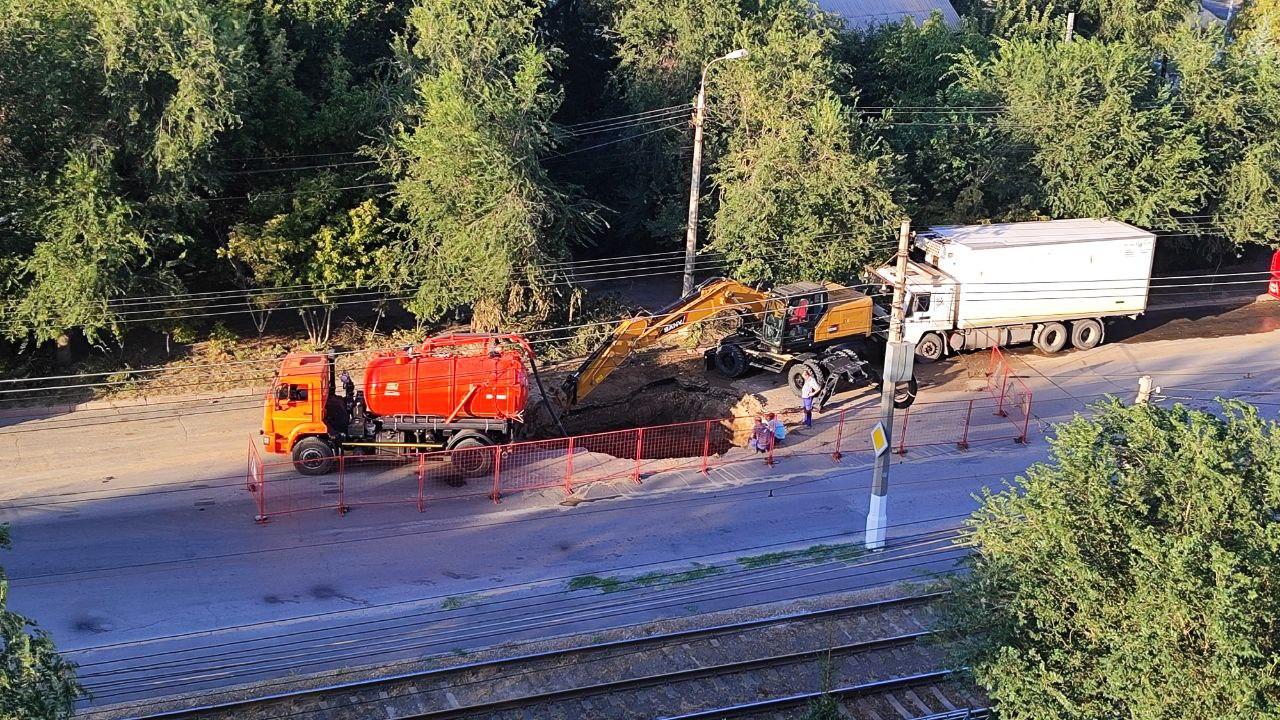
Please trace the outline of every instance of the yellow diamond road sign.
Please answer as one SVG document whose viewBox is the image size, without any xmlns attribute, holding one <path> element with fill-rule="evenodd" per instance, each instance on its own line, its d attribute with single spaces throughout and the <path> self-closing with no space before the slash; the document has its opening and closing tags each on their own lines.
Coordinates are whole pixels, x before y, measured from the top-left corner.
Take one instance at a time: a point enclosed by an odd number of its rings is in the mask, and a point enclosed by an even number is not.
<svg viewBox="0 0 1280 720">
<path fill-rule="evenodd" d="M 872 430 L 871 435 L 872 444 L 876 456 L 883 454 L 888 448 L 888 442 L 883 424 L 878 422 Z"/>
</svg>

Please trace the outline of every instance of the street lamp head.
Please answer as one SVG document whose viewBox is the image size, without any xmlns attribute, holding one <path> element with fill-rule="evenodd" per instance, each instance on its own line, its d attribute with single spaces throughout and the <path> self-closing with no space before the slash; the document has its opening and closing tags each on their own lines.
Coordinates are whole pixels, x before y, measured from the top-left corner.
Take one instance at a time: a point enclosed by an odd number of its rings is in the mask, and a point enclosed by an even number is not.
<svg viewBox="0 0 1280 720">
<path fill-rule="evenodd" d="M 740 59 L 748 55 L 748 51 L 745 49 L 737 49 L 727 54 L 719 59 L 726 60 L 733 60 Z"/>
</svg>

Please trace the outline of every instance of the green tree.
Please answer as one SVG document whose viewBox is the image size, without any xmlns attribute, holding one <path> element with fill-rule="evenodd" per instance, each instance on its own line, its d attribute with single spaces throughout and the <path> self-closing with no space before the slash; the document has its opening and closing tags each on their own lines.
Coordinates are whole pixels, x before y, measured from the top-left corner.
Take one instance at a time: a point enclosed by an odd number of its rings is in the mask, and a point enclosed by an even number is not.
<svg viewBox="0 0 1280 720">
<path fill-rule="evenodd" d="M 11 147 L 8 188 L 0 194 L 1 212 L 12 221 L 5 242 L 11 258 L 4 290 L 10 303 L 8 336 L 65 339 L 65 331 L 80 326 L 91 341 L 116 332 L 118 318 L 110 301 L 131 289 L 173 289 L 173 265 L 182 261 L 192 239 L 192 204 L 197 192 L 210 187 L 210 161 L 218 138 L 238 124 L 234 104 L 244 82 L 240 57 L 239 14 L 194 0 L 56 0 L 0 0 L 0 97 L 4 98 L 2 129 Z M 56 291 L 62 284 L 72 289 L 64 298 Z"/>
<path fill-rule="evenodd" d="M 1114 400 L 1095 406 L 1093 419 L 1078 417 L 1058 427 L 1048 462 L 1033 466 L 1004 492 L 983 492 L 982 506 L 969 521 L 967 572 L 955 580 L 942 628 L 954 654 L 995 702 L 1002 719 L 1116 719 L 1257 720 L 1280 717 L 1280 526 L 1280 431 L 1253 408 L 1238 402 L 1226 402 L 1221 416 L 1182 407 L 1124 406 Z"/>
<path fill-rule="evenodd" d="M 31 620 L 8 609 L 8 581 L 0 569 L 0 718 L 28 720 L 62 720 L 73 716 L 73 703 L 84 691 L 76 679 L 75 665 L 65 660 L 57 653 L 51 638 Z M 7 549 L 11 546 L 8 525 L 0 525 L 0 548 Z"/>
<path fill-rule="evenodd" d="M 635 110 L 686 102 L 696 94 L 704 63 L 735 49 L 746 48 L 748 57 L 717 66 L 708 82 L 709 113 L 704 161 L 711 186 L 703 195 L 709 246 L 729 257 L 731 272 L 743 277 L 779 280 L 813 276 L 848 277 L 867 259 L 870 246 L 890 235 L 890 226 L 901 214 L 893 196 L 893 156 L 840 93 L 847 69 L 836 60 L 836 24 L 808 0 L 772 0 L 763 3 L 710 0 L 670 4 L 648 0 L 621 0 L 612 5 L 612 26 L 618 34 L 619 82 Z M 659 237 L 675 239 L 683 229 L 688 186 L 688 160 L 677 148 L 688 136 L 654 139 L 629 179 L 637 187 L 633 195 L 648 205 L 649 230 Z"/>
<path fill-rule="evenodd" d="M 322 176 L 306 183 L 306 190 L 286 200 L 287 208 L 261 223 L 244 223 L 234 226 L 220 255 L 230 260 L 244 289 L 269 288 L 251 293 L 250 308 L 261 332 L 270 313 L 278 306 L 295 307 L 313 346 L 328 342 L 339 293 L 379 283 L 385 278 L 386 250 L 381 234 L 381 218 L 375 202 L 369 199 L 347 211 L 339 206 L 339 194 L 330 177 Z"/>
<path fill-rule="evenodd" d="M 553 186 L 539 160 L 552 152 L 556 132 L 551 120 L 562 100 L 550 77 L 555 52 L 540 41 L 536 24 L 542 7 L 536 3 L 494 3 L 483 0 L 423 0 L 410 9 L 407 35 L 398 43 L 397 60 L 406 85 L 383 168 L 395 179 L 393 202 L 404 218 L 394 252 L 398 282 L 418 291 L 406 306 L 422 320 L 435 320 L 454 307 L 470 306 L 477 327 L 491 328 L 521 313 L 543 318 L 549 312 L 553 277 L 549 264 L 565 254 L 568 244 L 590 219 L 590 211 L 573 201 L 565 188 Z"/>
<path fill-rule="evenodd" d="M 152 236 L 140 222 L 137 209 L 118 195 L 108 168 L 111 159 L 74 154 L 43 202 L 39 216 L 23 219 L 35 226 L 38 238 L 29 256 L 22 260 L 17 276 L 23 288 L 9 312 L 8 335 L 20 340 L 32 332 L 37 343 L 60 338 L 67 328 L 78 327 L 90 341 L 98 341 L 106 334 L 118 334 L 119 315 L 108 303 L 111 298 L 121 296 L 137 286 L 134 275 L 147 269 L 152 260 Z"/>
<path fill-rule="evenodd" d="M 993 50 L 992 40 L 967 18 L 957 27 L 948 26 L 937 13 L 920 25 L 909 19 L 846 34 L 841 50 L 853 71 L 853 83 L 863 104 L 884 109 L 881 130 L 900 161 L 910 215 L 917 224 L 954 223 L 1029 219 L 1038 213 L 1037 183 L 1024 170 L 1029 154 L 992 124 L 990 109 L 973 107 L 988 102 L 954 83 L 958 57 L 987 58 Z"/>
<path fill-rule="evenodd" d="M 836 91 L 845 69 L 834 60 L 835 27 L 807 0 L 782 0 L 768 4 L 734 39 L 751 54 L 724 67 L 712 99 L 721 119 L 711 131 L 725 149 L 713 155 L 711 248 L 726 255 L 735 274 L 743 278 L 778 280 L 853 278 L 870 259 L 874 247 L 890 240 L 902 211 L 894 199 L 895 165 L 891 152 Z"/>
<path fill-rule="evenodd" d="M 1201 140 L 1212 179 L 1211 190 L 1202 215 L 1214 215 L 1215 230 L 1237 244 L 1249 243 L 1280 244 L 1274 228 L 1280 223 L 1280 47 L 1260 42 L 1238 42 L 1226 45 L 1222 29 L 1204 30 L 1188 27 L 1171 34 L 1166 48 L 1170 61 L 1169 73 L 1176 83 L 1176 108 L 1185 118 L 1185 125 Z"/>
<path fill-rule="evenodd" d="M 997 51 L 988 61 L 969 53 L 958 68 L 963 88 L 987 100 L 984 104 L 1005 106 L 996 124 L 1011 141 L 1028 147 L 1031 168 L 1037 175 L 1044 212 L 1057 217 L 1111 216 L 1150 228 L 1178 228 L 1178 217 L 1201 209 L 1213 187 L 1204 146 L 1173 103 L 1168 88 L 1157 80 L 1147 51 L 1135 43 L 1079 40 L 1072 43 L 1021 39 L 998 42 Z"/>
</svg>

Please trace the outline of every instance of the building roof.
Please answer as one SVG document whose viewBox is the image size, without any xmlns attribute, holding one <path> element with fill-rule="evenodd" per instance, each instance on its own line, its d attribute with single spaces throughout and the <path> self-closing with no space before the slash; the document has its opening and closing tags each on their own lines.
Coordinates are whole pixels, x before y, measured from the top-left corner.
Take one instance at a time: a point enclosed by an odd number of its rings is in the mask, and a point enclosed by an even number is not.
<svg viewBox="0 0 1280 720">
<path fill-rule="evenodd" d="M 1087 242 L 1101 240 L 1140 239 L 1154 239 L 1153 233 L 1123 222 L 1109 219 L 1086 218 L 1030 222 L 980 225 L 934 226 L 926 233 L 922 233 L 922 239 L 927 240 L 931 237 L 946 242 L 973 248 L 986 248 L 1016 245 L 1058 244 L 1070 242 Z"/>
<path fill-rule="evenodd" d="M 949 0 L 816 0 L 821 9 L 842 19 L 850 29 L 868 28 L 875 25 L 897 23 L 908 17 L 913 18 L 917 25 L 922 24 L 935 11 L 940 12 L 944 23 L 954 26 L 959 23 L 959 17 Z"/>
</svg>

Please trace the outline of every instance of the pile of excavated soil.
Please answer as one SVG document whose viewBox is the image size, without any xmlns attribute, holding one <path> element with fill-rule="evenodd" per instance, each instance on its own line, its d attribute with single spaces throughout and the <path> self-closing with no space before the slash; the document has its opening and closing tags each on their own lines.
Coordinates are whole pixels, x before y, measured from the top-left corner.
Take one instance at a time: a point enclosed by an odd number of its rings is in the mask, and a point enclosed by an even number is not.
<svg viewBox="0 0 1280 720">
<path fill-rule="evenodd" d="M 720 455 L 734 445 L 743 446 L 748 440 L 754 416 L 762 411 L 763 406 L 755 396 L 708 382 L 703 373 L 691 374 L 688 368 L 664 366 L 667 375 L 624 390 L 611 388 L 611 392 L 595 394 L 559 419 L 568 435 L 581 436 L 646 427 L 646 435 L 639 451 L 641 458 L 663 458 L 701 455 L 704 450 Z M 606 453 L 618 457 L 635 458 L 637 450 L 634 441 L 625 441 L 615 434 L 582 440 L 594 452 Z M 526 417 L 526 427 L 533 437 L 547 438 L 560 436 L 560 428 L 539 402 Z M 688 424 L 696 421 L 715 421 L 710 429 Z M 652 377 L 654 368 L 646 368 L 645 376 Z"/>
</svg>

